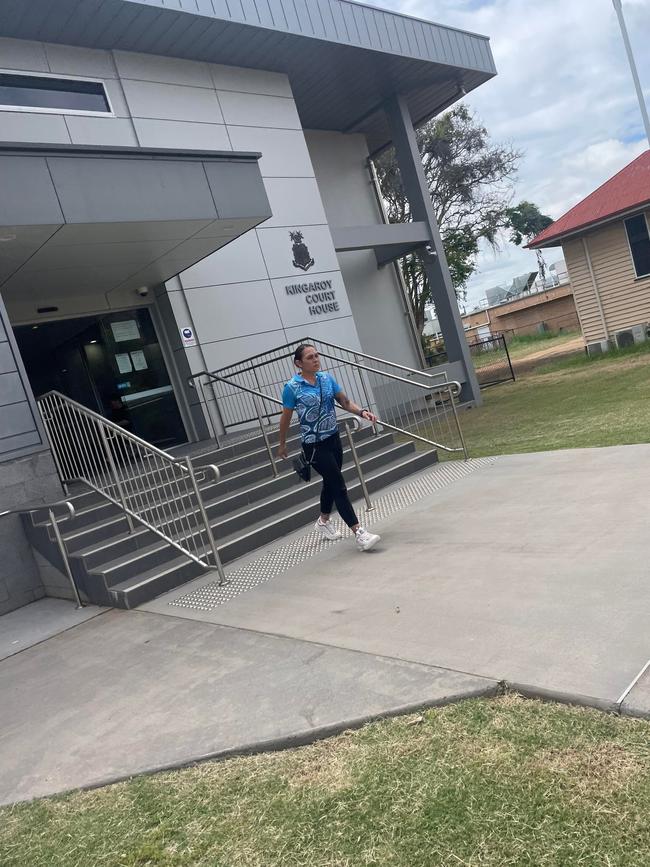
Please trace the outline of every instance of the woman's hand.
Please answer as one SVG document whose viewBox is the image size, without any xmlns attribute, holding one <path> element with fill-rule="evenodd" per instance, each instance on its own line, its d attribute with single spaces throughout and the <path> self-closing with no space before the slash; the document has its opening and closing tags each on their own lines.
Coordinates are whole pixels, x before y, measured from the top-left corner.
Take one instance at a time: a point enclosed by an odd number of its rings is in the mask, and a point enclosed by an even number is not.
<svg viewBox="0 0 650 867">
<path fill-rule="evenodd" d="M 277 453 L 278 457 L 284 460 L 288 458 L 288 451 L 286 445 L 287 444 L 281 444 L 278 448 Z"/>
</svg>

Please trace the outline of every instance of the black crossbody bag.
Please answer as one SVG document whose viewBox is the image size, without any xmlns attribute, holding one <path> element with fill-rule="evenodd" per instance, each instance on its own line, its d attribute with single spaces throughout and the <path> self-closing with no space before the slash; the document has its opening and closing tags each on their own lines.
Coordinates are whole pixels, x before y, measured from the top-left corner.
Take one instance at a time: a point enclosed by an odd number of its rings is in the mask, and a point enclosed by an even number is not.
<svg viewBox="0 0 650 867">
<path fill-rule="evenodd" d="M 305 453 L 303 444 L 300 454 L 292 460 L 292 465 L 294 470 L 298 476 L 303 482 L 307 483 L 311 481 L 312 462 L 316 454 L 316 442 L 314 446 L 311 459 L 308 460 Z M 319 389 L 320 397 L 319 410 L 316 427 L 316 431 L 318 431 L 321 417 L 323 397 L 322 396 L 322 383 L 319 377 Z"/>
</svg>

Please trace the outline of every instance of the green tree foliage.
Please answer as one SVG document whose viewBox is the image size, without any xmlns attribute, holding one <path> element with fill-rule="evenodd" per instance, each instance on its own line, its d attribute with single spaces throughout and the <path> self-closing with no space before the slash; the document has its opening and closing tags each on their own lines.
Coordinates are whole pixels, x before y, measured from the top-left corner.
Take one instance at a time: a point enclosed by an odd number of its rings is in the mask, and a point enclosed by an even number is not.
<svg viewBox="0 0 650 867">
<path fill-rule="evenodd" d="M 537 235 L 550 225 L 553 221 L 549 216 L 542 214 L 536 205 L 524 200 L 514 207 L 508 208 L 506 213 L 510 229 L 510 241 L 520 247 L 524 241 L 528 243 Z M 539 274 L 543 280 L 546 275 L 546 264 L 541 250 L 537 248 L 536 253 Z"/>
<path fill-rule="evenodd" d="M 457 297 L 463 300 L 467 281 L 474 271 L 480 241 L 484 241 L 496 248 L 503 230 L 511 227 L 512 184 L 522 154 L 511 147 L 493 144 L 487 132 L 467 106 L 460 104 L 438 118 L 433 119 L 416 131 L 425 174 Z M 394 223 L 411 221 L 411 215 L 393 149 L 388 149 L 374 161 L 390 221 Z M 416 253 L 408 256 L 401 262 L 418 330 L 423 328 L 425 306 L 431 298 L 420 256 Z"/>
</svg>

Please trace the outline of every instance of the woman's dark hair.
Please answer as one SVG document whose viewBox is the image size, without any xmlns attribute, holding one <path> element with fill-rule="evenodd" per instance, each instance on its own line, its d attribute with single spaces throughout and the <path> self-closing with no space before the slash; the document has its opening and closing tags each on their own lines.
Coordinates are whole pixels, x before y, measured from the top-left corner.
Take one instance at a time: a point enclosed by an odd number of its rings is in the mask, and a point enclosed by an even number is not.
<svg viewBox="0 0 650 867">
<path fill-rule="evenodd" d="M 296 349 L 294 355 L 294 363 L 301 361 L 305 350 L 312 345 L 310 344 L 300 344 Z"/>
</svg>

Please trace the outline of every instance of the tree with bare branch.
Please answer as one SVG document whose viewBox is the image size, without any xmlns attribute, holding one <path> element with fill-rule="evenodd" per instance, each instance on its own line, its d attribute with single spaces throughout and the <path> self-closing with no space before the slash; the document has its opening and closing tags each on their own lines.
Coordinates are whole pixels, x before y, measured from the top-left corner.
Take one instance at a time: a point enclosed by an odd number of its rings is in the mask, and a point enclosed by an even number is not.
<svg viewBox="0 0 650 867">
<path fill-rule="evenodd" d="M 502 231 L 512 227 L 510 215 L 514 181 L 521 153 L 509 146 L 495 144 L 490 140 L 488 132 L 466 105 L 460 104 L 415 131 L 426 178 L 457 298 L 464 301 L 467 281 L 474 271 L 480 241 L 497 248 Z M 407 222 L 411 220 L 409 204 L 405 195 L 394 152 L 391 147 L 377 158 L 375 164 L 390 223 Z M 425 306 L 432 300 L 419 253 L 413 253 L 404 258 L 401 265 L 419 333 L 423 330 Z"/>
</svg>

